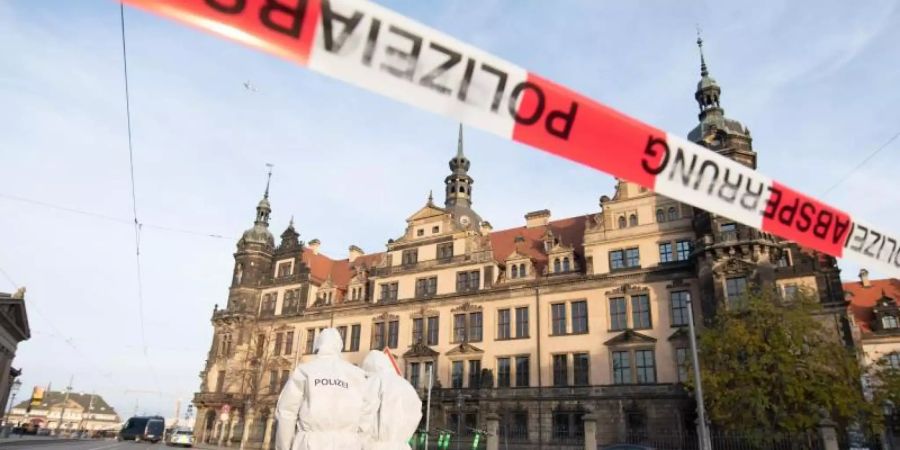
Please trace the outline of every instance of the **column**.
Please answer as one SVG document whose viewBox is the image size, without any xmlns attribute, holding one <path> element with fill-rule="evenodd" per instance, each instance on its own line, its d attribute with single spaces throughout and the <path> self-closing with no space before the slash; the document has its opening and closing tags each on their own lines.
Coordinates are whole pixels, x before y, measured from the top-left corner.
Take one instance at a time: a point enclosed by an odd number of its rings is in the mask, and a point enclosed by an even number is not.
<svg viewBox="0 0 900 450">
<path fill-rule="evenodd" d="M 486 427 L 487 431 L 486 442 L 486 450 L 499 450 L 499 416 L 495 413 L 488 413 L 486 416 Z"/>
<path fill-rule="evenodd" d="M 245 447 L 250 435 L 254 421 L 254 412 L 251 408 L 247 413 L 245 417 L 243 433 L 242 432 L 241 447 L 243 448 Z"/>
<path fill-rule="evenodd" d="M 226 446 L 230 446 L 232 442 L 234 433 L 237 423 L 238 415 L 237 411 L 232 411 L 230 420 L 229 422 L 227 435 L 226 440 Z"/>
<path fill-rule="evenodd" d="M 597 450 L 597 417 L 593 414 L 586 414 L 583 416 L 584 428 L 584 446 L 585 450 Z"/>
<path fill-rule="evenodd" d="M 266 421 L 265 431 L 262 448 L 266 450 L 270 450 L 272 430 L 274 423 L 274 414 L 270 414 Z"/>
<path fill-rule="evenodd" d="M 823 419 L 817 426 L 820 439 L 823 445 L 823 450 L 838 450 L 839 448 L 836 431 L 835 430 L 835 423 L 828 419 Z"/>
</svg>

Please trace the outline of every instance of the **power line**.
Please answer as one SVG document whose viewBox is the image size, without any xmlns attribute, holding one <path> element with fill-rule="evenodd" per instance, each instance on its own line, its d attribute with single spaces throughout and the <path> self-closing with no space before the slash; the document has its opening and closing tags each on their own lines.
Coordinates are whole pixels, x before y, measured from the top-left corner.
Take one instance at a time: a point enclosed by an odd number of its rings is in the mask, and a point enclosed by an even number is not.
<svg viewBox="0 0 900 450">
<path fill-rule="evenodd" d="M 895 140 L 900 136 L 900 132 L 898 132 L 886 142 L 870 154 L 852 169 L 830 187 L 822 193 L 823 197 L 828 194 L 843 182 L 847 180 L 854 172 L 862 167 L 866 163 L 882 150 L 886 148 Z"/>
<path fill-rule="evenodd" d="M 16 196 L 0 193 L 0 198 L 18 202 L 25 203 L 66 212 L 128 225 L 133 225 L 132 221 L 124 218 L 116 217 L 94 212 L 55 204 L 33 199 Z M 141 227 L 165 231 L 173 232 L 220 239 L 237 240 L 237 238 L 216 233 L 211 233 L 174 227 L 145 223 L 141 223 Z"/>
</svg>

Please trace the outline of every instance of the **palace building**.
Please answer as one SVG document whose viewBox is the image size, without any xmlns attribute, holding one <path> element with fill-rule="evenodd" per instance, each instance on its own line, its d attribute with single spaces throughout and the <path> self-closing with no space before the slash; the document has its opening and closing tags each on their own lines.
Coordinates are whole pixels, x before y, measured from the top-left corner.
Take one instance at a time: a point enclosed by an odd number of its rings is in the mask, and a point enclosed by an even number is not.
<svg viewBox="0 0 900 450">
<path fill-rule="evenodd" d="M 402 367 L 403 375 L 425 396 L 429 374 L 434 374 L 430 426 L 467 435 L 473 429 L 488 429 L 516 448 L 538 448 L 538 442 L 571 449 L 616 443 L 652 432 L 694 433 L 694 403 L 682 384 L 690 375 L 687 323 L 691 299 L 698 328 L 720 308 L 729 308 L 751 285 L 770 286 L 789 296 L 801 288 L 816 292 L 828 313 L 824 316 L 843 337 L 848 333 L 847 308 L 835 259 L 621 180 L 612 195 L 600 197 L 598 209 L 576 217 L 554 218 L 548 210 L 529 211 L 520 227 L 496 231 L 473 209 L 473 181 L 460 127 L 456 153 L 450 160 L 443 203 L 430 198 L 407 218 L 402 237 L 388 240 L 384 252 L 368 253 L 353 245 L 342 259 L 321 254 L 318 239 L 303 243 L 291 222 L 276 241 L 269 228 L 272 209 L 267 192 L 257 206 L 254 225 L 238 241 L 227 306 L 213 312 L 214 337 L 194 401 L 198 411 L 195 434 L 200 441 L 244 444 L 246 448 L 273 448 L 275 401 L 292 368 L 310 358 L 317 331 L 335 326 L 344 338 L 345 359 L 358 364 L 370 349 L 389 349 Z M 701 78 L 694 96 L 700 108 L 698 125 L 688 135 L 691 140 L 755 169 L 757 157 L 748 128 L 725 115 L 720 103 L 721 89 L 710 75 L 701 51 Z"/>
</svg>

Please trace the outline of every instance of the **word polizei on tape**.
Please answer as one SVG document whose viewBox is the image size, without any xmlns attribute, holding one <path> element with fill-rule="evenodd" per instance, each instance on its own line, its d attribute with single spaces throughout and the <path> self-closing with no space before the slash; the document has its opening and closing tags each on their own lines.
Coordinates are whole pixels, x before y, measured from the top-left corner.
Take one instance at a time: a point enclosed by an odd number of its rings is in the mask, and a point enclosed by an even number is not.
<svg viewBox="0 0 900 450">
<path fill-rule="evenodd" d="M 354 0 L 122 0 L 131 4 L 206 30 L 290 60 L 311 69 L 377 93 L 558 155 L 638 184 L 663 195 L 771 233 L 833 256 L 849 258 L 868 268 L 900 277 L 900 242 L 881 228 L 867 225 L 842 212 L 703 147 L 643 123 L 483 51 L 370 2 Z"/>
</svg>

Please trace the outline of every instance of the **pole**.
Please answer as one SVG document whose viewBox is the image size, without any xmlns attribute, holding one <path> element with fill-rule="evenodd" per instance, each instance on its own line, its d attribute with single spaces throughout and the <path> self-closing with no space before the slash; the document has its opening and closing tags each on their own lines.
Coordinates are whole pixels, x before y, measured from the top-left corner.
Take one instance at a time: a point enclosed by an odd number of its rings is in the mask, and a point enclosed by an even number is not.
<svg viewBox="0 0 900 450">
<path fill-rule="evenodd" d="M 461 392 L 457 395 L 457 406 L 458 410 L 457 415 L 457 429 L 456 450 L 460 450 L 461 440 L 462 437 L 461 430 L 463 419 L 462 407 L 463 407 L 464 398 Z"/>
<path fill-rule="evenodd" d="M 68 403 L 70 391 L 72 390 L 73 379 L 74 377 L 70 375 L 70 380 L 66 390 L 62 409 L 60 413 L 60 418 L 57 424 L 56 430 L 56 434 L 58 437 L 60 428 L 62 424 L 67 403 Z"/>
<path fill-rule="evenodd" d="M 711 450 L 711 445 L 709 432 L 707 424 L 703 395 L 700 369 L 693 316 L 693 307 L 691 297 L 688 295 L 687 303 L 689 311 L 688 318 L 689 334 L 696 391 L 696 396 L 698 420 L 698 437 L 700 441 L 700 450 Z"/>
<path fill-rule="evenodd" d="M 543 391 L 541 359 L 541 324 L 540 320 L 541 316 L 540 303 L 540 287 L 534 286 L 535 298 L 535 310 L 534 315 L 536 322 L 536 353 L 538 392 L 538 402 L 537 406 L 538 420 L 538 450 L 543 449 L 543 440 L 542 405 L 543 399 L 542 395 Z"/>
<path fill-rule="evenodd" d="M 430 420 L 430 414 L 431 396 L 433 385 L 433 372 L 434 362 L 429 368 L 428 373 L 429 378 L 428 382 L 426 408 L 425 436 L 425 444 L 424 448 L 427 450 L 429 442 Z"/>
</svg>

